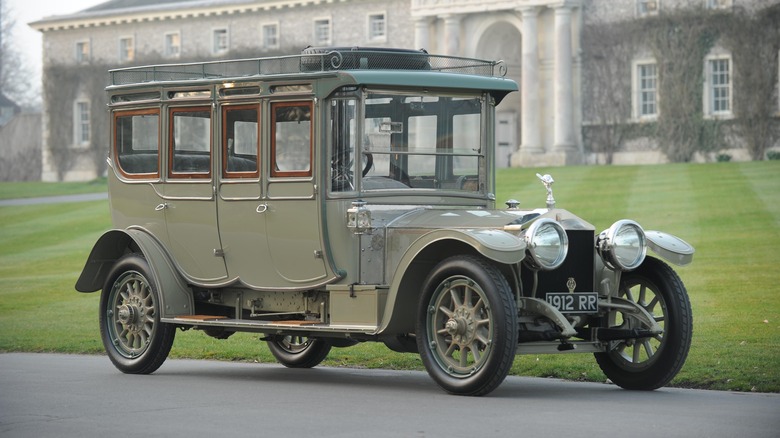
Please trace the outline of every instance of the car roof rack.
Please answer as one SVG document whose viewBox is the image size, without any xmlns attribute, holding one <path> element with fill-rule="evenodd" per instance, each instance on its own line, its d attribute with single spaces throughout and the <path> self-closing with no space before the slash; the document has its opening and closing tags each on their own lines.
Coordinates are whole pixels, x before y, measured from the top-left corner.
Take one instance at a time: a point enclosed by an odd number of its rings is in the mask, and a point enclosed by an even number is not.
<svg viewBox="0 0 780 438">
<path fill-rule="evenodd" d="M 503 61 L 494 61 L 430 54 L 423 50 L 413 50 L 386 48 L 333 47 L 307 47 L 301 54 L 258 58 L 140 66 L 110 70 L 110 84 L 115 86 L 154 82 L 171 82 L 197 80 L 209 80 L 225 78 L 240 78 L 307 73 L 315 73 L 342 70 L 384 70 L 429 71 L 492 77 L 504 77 L 506 73 L 506 66 Z"/>
</svg>

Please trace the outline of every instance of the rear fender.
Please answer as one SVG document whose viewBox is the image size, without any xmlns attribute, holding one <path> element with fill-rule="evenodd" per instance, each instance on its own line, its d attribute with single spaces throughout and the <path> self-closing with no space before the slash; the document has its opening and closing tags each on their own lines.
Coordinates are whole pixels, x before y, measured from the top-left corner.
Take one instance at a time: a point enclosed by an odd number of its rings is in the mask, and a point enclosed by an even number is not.
<svg viewBox="0 0 780 438">
<path fill-rule="evenodd" d="M 173 317 L 183 315 L 191 315 L 194 307 L 192 292 L 178 273 L 163 249 L 148 233 L 138 229 L 110 230 L 103 234 L 94 246 L 76 283 L 75 290 L 82 292 L 94 292 L 99 290 L 103 287 L 109 273 L 116 261 L 124 255 L 131 252 L 140 252 L 148 262 L 153 282 L 160 293 L 162 313 L 161 317 Z"/>
</svg>

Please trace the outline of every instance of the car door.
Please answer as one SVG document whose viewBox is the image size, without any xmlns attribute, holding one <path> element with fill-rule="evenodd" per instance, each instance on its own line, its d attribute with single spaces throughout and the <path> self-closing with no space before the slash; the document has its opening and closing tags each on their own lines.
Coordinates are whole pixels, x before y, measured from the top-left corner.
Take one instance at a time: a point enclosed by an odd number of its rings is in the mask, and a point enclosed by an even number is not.
<svg viewBox="0 0 780 438">
<path fill-rule="evenodd" d="M 269 175 L 267 186 L 267 203 L 264 213 L 268 245 L 271 260 L 276 271 L 288 286 L 302 286 L 320 284 L 326 280 L 327 272 L 323 252 L 321 221 L 313 166 L 314 124 L 314 105 L 312 100 L 294 100 L 290 101 L 273 101 L 269 103 L 270 140 Z"/>
<path fill-rule="evenodd" d="M 212 283 L 223 281 L 228 277 L 218 230 L 212 146 L 212 105 L 204 103 L 196 105 L 168 107 L 168 176 L 164 191 L 164 201 L 158 208 L 164 209 L 169 240 L 167 246 L 180 270 L 195 282 Z"/>
<path fill-rule="evenodd" d="M 231 281 L 238 280 L 242 283 L 258 289 L 275 288 L 285 283 L 278 275 L 271 261 L 266 233 L 265 212 L 267 208 L 267 202 L 263 197 L 261 174 L 262 155 L 260 153 L 260 142 L 262 129 L 260 105 L 258 101 L 221 104 L 220 108 L 221 120 L 221 154 L 220 177 L 218 185 L 218 214 L 222 244 L 229 277 Z"/>
</svg>

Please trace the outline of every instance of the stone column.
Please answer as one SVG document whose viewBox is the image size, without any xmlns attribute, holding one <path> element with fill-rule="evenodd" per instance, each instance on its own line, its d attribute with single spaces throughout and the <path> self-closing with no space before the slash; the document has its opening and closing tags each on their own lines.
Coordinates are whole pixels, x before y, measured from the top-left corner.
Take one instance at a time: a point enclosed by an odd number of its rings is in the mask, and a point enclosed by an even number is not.
<svg viewBox="0 0 780 438">
<path fill-rule="evenodd" d="M 526 153 L 543 153 L 545 149 L 541 146 L 539 115 L 539 79 L 538 74 L 539 68 L 537 26 L 537 19 L 539 11 L 538 7 L 528 7 L 520 9 L 522 17 L 522 54 L 521 77 L 521 140 L 520 151 Z"/>
<path fill-rule="evenodd" d="M 569 6 L 564 4 L 555 8 L 554 23 L 555 32 L 554 81 L 554 149 L 558 152 L 576 151 L 576 145 L 573 130 L 573 106 L 572 47 L 572 31 L 571 16 L 572 12 Z"/>
<path fill-rule="evenodd" d="M 414 27 L 415 31 L 414 38 L 414 49 L 425 49 L 430 52 L 431 52 L 430 42 L 429 39 L 431 18 L 425 17 L 421 18 L 416 18 L 414 22 Z"/>
<path fill-rule="evenodd" d="M 453 56 L 460 56 L 460 25 L 461 17 L 457 15 L 448 15 L 440 16 L 444 21 L 444 51 L 446 55 Z"/>
</svg>

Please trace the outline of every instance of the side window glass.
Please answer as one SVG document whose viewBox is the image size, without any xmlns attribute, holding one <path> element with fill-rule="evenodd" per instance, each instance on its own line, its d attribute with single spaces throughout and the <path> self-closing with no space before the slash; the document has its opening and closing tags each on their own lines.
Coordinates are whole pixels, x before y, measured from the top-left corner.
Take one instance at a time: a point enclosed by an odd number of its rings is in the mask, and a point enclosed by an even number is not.
<svg viewBox="0 0 780 438">
<path fill-rule="evenodd" d="M 356 99 L 332 100 L 330 109 L 331 125 L 331 145 L 332 149 L 330 153 L 331 167 L 331 188 L 332 192 L 355 191 L 355 158 L 362 155 L 361 151 L 356 148 Z M 369 164 L 366 160 L 359 169 L 361 171 L 370 169 Z"/>
<path fill-rule="evenodd" d="M 115 152 L 120 171 L 127 176 L 150 178 L 159 177 L 159 113 L 157 109 L 122 113 L 116 112 L 114 118 L 115 122 L 114 127 Z"/>
<path fill-rule="evenodd" d="M 199 108 L 175 108 L 170 111 L 170 140 L 169 144 L 171 157 L 170 171 L 172 176 L 187 178 L 210 178 L 211 161 L 210 148 L 210 128 L 211 124 L 209 107 Z"/>
<path fill-rule="evenodd" d="M 272 129 L 272 157 L 271 176 L 294 176 L 303 177 L 312 175 L 311 165 L 312 155 L 311 141 L 312 133 L 312 127 L 311 120 L 312 102 L 283 102 L 279 103 L 273 103 L 271 107 L 272 117 L 271 125 Z"/>
<path fill-rule="evenodd" d="M 248 106 L 240 106 L 224 107 L 223 112 L 223 172 L 226 177 L 255 177 L 259 176 L 258 167 L 258 110 L 256 105 Z"/>
</svg>

